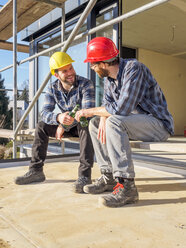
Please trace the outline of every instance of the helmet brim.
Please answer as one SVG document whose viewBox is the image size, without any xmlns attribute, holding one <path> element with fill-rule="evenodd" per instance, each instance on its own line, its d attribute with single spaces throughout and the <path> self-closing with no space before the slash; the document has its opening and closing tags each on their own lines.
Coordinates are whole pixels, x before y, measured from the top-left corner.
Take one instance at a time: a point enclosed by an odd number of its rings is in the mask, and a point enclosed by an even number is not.
<svg viewBox="0 0 186 248">
<path fill-rule="evenodd" d="M 55 70 L 62 68 L 73 63 L 74 62 L 76 61 L 73 60 L 69 63 L 67 63 L 62 66 L 63 67 L 58 67 L 54 69 L 52 69 L 50 70 L 52 75 L 55 75 Z"/>
<path fill-rule="evenodd" d="M 84 63 L 91 62 L 98 62 L 105 61 L 111 59 L 115 57 L 119 54 L 119 50 L 117 49 L 114 53 L 109 56 L 105 56 L 97 57 L 93 58 L 95 57 L 90 58 L 86 58 L 84 61 Z"/>
</svg>

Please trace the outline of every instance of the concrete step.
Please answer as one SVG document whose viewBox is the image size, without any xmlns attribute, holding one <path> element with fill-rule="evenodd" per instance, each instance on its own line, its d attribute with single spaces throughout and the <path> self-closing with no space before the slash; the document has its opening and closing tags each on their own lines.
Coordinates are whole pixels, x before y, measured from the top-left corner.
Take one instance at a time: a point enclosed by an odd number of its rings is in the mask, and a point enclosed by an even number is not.
<svg viewBox="0 0 186 248">
<path fill-rule="evenodd" d="M 150 142 L 134 141 L 130 141 L 131 147 L 134 148 L 144 149 L 149 150 L 160 151 L 164 151 L 180 153 L 186 153 L 186 137 L 182 136 L 172 136 L 174 137 L 170 137 L 166 142 Z"/>
</svg>

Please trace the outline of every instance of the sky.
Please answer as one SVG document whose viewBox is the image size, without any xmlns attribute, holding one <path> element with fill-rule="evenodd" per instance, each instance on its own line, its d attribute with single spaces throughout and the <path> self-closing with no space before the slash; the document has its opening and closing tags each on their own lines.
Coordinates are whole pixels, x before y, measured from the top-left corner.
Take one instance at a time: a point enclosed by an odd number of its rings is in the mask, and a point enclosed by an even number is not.
<svg viewBox="0 0 186 248">
<path fill-rule="evenodd" d="M 87 75 L 87 64 L 84 64 L 83 61 L 86 57 L 86 45 L 84 42 L 74 46 L 74 48 L 73 49 L 69 48 L 68 51 L 69 55 L 72 56 L 73 60 L 75 60 L 75 64 L 74 62 L 73 65 L 76 71 L 76 73 L 82 76 L 86 77 Z M 23 83 L 29 79 L 29 62 L 25 62 L 27 63 L 22 64 L 19 66 L 17 66 L 17 86 L 18 90 L 23 88 Z M 0 69 L 1 69 L 8 66 L 13 64 L 13 51 L 4 50 L 0 49 Z M 14 84 L 13 83 L 13 68 L 12 68 L 5 71 L 1 72 L 1 75 L 4 80 L 4 85 L 6 89 L 13 89 Z M 47 64 L 45 63 L 44 65 L 45 59 L 46 58 L 41 58 L 42 61 L 40 70 L 39 71 L 39 86 L 46 76 L 48 72 L 49 68 L 48 63 L 48 58 L 47 60 Z M 29 55 L 29 54 L 17 52 L 17 60 L 18 62 L 30 56 Z M 17 42 L 29 45 L 29 43 L 21 41 L 21 31 L 17 36 Z M 9 1 L 7 0 L 0 0 L 0 5 L 4 5 Z M 8 91 L 8 95 L 11 101 L 12 99 L 13 91 Z M 11 37 L 8 41 L 12 42 L 12 38 Z M 81 61 L 79 58 L 82 57 Z M 1 36 L 0 39 L 1 41 Z"/>
<path fill-rule="evenodd" d="M 29 68 L 29 63 L 27 62 L 17 67 L 17 79 L 18 89 L 21 89 L 24 81 L 29 79 L 29 71 L 28 66 Z M 13 53 L 12 51 L 4 50 L 0 49 L 0 69 L 13 64 Z M 13 70 L 12 68 L 5 71 L 1 72 L 1 75 L 4 80 L 4 85 L 6 89 L 13 89 Z M 19 53 L 18 51 L 17 56 L 17 61 L 19 61 L 28 57 L 30 55 L 25 53 Z M 17 42 L 26 44 L 25 43 L 21 41 L 20 34 L 21 33 L 18 33 L 17 38 Z M 3 5 L 7 3 L 9 1 L 5 0 L 0 0 L 0 5 Z M 9 91 L 8 95 L 11 99 L 12 96 L 12 93 L 10 92 Z M 11 37 L 8 41 L 12 42 L 12 38 Z M 1 40 L 1 36 L 0 38 Z"/>
</svg>

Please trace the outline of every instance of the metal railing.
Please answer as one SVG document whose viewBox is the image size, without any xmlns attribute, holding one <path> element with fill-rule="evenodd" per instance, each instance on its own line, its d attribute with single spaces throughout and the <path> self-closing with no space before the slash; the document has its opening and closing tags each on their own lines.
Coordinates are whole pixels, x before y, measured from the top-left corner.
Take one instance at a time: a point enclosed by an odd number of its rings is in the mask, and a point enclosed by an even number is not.
<svg viewBox="0 0 186 248">
<path fill-rule="evenodd" d="M 76 40 L 77 40 L 92 34 L 105 28 L 106 27 L 116 24 L 123 21 L 124 20 L 134 16 L 134 15 L 139 14 L 143 12 L 159 5 L 167 2 L 171 0 L 156 0 L 154 1 L 136 9 L 129 12 L 111 20 L 94 28 L 90 29 L 92 30 L 87 30 L 87 32 L 82 33 L 78 35 L 73 39 Z M 65 42 L 65 41 L 40 52 L 27 58 L 17 62 L 18 65 L 20 65 L 27 62 L 32 60 L 36 58 L 52 51 L 59 48 L 64 46 Z M 10 65 L 1 69 L 0 68 L 0 72 L 4 71 L 13 67 L 13 65 Z"/>
</svg>

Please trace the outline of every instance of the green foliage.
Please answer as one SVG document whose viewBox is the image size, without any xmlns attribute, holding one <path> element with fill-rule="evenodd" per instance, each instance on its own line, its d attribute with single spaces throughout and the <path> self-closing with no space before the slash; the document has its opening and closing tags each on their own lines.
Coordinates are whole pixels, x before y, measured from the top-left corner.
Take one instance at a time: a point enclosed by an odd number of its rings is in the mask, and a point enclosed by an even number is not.
<svg viewBox="0 0 186 248">
<path fill-rule="evenodd" d="M 11 129 L 13 128 L 13 124 L 12 120 L 13 114 L 12 110 L 8 110 L 9 98 L 6 91 L 0 91 L 0 128 L 7 129 Z M 4 83 L 4 79 L 2 79 L 1 73 L 0 75 L 0 89 L 5 89 Z M 7 139 L 0 138 L 0 144 L 5 144 L 7 143 Z"/>
<path fill-rule="evenodd" d="M 12 159 L 13 157 L 13 141 L 9 141 L 4 147 L 4 145 L 0 145 L 0 159 Z M 17 158 L 21 157 L 20 156 L 20 147 L 17 147 Z"/>
<path fill-rule="evenodd" d="M 0 145 L 0 159 L 4 159 L 5 150 L 6 150 L 4 146 Z"/>
<path fill-rule="evenodd" d="M 9 99 L 7 96 L 7 95 L 6 91 L 0 91 L 0 115 L 4 114 L 8 111 L 8 107 Z M 5 89 L 4 84 L 4 79 L 2 79 L 1 73 L 0 75 L 0 89 Z"/>
<path fill-rule="evenodd" d="M 6 148 L 9 148 L 13 147 L 13 141 L 9 141 L 6 145 Z"/>
<path fill-rule="evenodd" d="M 8 148 L 4 146 L 0 145 L 0 159 L 11 159 L 13 156 L 13 148 L 11 147 Z"/>
</svg>

